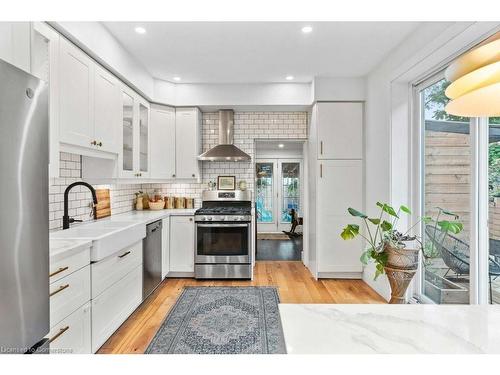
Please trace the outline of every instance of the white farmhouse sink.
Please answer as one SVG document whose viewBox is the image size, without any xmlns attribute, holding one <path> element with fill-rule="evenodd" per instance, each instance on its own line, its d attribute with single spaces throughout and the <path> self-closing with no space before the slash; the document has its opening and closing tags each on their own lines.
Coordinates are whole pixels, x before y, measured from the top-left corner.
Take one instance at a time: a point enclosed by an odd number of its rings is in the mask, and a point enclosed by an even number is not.
<svg viewBox="0 0 500 375">
<path fill-rule="evenodd" d="M 92 240 L 91 257 L 91 261 L 98 261 L 141 240 L 146 236 L 146 230 L 145 225 L 141 223 L 125 222 L 116 221 L 112 222 L 102 221 L 104 222 L 95 222 L 88 224 L 84 224 L 65 230 L 57 231 L 50 234 L 51 239 Z"/>
</svg>

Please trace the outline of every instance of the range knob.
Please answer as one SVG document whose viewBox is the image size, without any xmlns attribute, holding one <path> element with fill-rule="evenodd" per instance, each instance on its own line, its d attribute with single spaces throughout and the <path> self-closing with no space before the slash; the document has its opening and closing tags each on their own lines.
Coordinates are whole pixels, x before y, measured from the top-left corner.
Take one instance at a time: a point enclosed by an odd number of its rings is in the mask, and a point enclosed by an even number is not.
<svg viewBox="0 0 500 375">
<path fill-rule="evenodd" d="M 206 217 L 202 217 L 201 220 L 204 221 L 206 220 Z"/>
<path fill-rule="evenodd" d="M 212 221 L 212 217 L 208 217 L 208 220 L 211 221 Z"/>
</svg>

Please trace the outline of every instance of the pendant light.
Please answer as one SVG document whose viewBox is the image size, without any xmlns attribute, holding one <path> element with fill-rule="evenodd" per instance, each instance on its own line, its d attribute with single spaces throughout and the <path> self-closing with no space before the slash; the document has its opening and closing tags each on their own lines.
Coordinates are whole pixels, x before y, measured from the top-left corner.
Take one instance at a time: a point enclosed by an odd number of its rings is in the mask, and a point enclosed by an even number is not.
<svg viewBox="0 0 500 375">
<path fill-rule="evenodd" d="M 500 35 L 496 35 L 494 40 L 480 46 L 468 52 L 457 59 L 446 69 L 445 76 L 447 80 L 453 82 L 446 88 L 445 95 L 452 100 L 446 105 L 445 110 L 448 114 L 465 117 L 492 117 L 500 115 Z"/>
</svg>

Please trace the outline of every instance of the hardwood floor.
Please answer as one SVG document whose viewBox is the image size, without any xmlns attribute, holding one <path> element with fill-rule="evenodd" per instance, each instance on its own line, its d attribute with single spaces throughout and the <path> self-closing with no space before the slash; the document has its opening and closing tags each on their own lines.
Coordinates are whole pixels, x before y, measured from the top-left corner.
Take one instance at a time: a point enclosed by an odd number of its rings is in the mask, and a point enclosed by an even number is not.
<svg viewBox="0 0 500 375">
<path fill-rule="evenodd" d="M 101 348 L 98 353 L 143 353 L 172 306 L 181 292 L 184 286 L 274 286 L 278 287 L 281 303 L 385 303 L 385 300 L 376 293 L 365 283 L 361 280 L 348 280 L 332 279 L 316 281 L 302 263 L 297 261 L 257 261 L 255 269 L 254 281 L 203 281 L 192 279 L 166 279 L 148 299 L 136 310 Z"/>
</svg>

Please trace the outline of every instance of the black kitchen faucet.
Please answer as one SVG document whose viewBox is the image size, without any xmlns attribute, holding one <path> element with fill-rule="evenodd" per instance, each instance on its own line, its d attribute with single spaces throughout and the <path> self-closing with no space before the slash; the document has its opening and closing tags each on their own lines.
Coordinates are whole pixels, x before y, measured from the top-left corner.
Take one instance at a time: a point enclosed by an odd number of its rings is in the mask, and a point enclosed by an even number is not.
<svg viewBox="0 0 500 375">
<path fill-rule="evenodd" d="M 97 203 L 97 198 L 95 189 L 91 185 L 87 183 L 82 181 L 78 181 L 71 184 L 65 189 L 64 196 L 64 205 L 63 226 L 63 230 L 70 228 L 70 223 L 77 222 L 81 222 L 81 220 L 75 220 L 74 218 L 70 218 L 68 214 L 68 197 L 70 190 L 74 187 L 79 185 L 87 187 L 91 191 L 93 200 L 93 215 L 94 219 L 97 219 L 97 213 L 96 209 Z"/>
</svg>

